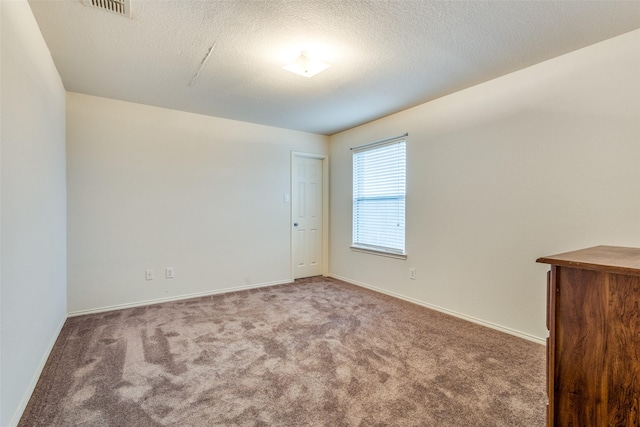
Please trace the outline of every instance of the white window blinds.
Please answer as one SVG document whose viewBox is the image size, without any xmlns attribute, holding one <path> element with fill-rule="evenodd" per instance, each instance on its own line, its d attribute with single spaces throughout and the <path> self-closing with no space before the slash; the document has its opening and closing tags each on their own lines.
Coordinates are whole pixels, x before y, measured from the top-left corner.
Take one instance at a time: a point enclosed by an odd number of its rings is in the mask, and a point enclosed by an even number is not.
<svg viewBox="0 0 640 427">
<path fill-rule="evenodd" d="M 404 137 L 353 148 L 353 247 L 405 255 L 405 207 L 406 185 L 406 141 Z"/>
</svg>

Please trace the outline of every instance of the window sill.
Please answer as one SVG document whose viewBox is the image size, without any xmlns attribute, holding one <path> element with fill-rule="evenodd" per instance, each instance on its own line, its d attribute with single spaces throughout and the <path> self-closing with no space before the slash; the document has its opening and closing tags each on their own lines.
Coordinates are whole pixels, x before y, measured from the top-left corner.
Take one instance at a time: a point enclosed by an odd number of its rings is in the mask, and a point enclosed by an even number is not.
<svg viewBox="0 0 640 427">
<path fill-rule="evenodd" d="M 355 252 L 367 253 L 373 255 L 382 256 L 391 258 L 407 260 L 407 255 L 384 251 L 385 250 L 378 250 L 370 248 L 366 248 L 354 246 L 351 246 L 351 250 Z"/>
</svg>

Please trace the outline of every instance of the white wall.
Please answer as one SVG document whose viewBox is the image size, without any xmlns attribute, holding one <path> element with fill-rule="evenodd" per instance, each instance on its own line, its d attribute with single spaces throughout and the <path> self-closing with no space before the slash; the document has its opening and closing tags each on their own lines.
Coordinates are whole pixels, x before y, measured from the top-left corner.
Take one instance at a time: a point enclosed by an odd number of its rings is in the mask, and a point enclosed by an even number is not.
<svg viewBox="0 0 640 427">
<path fill-rule="evenodd" d="M 290 279 L 290 205 L 283 202 L 283 195 L 290 192 L 290 150 L 328 154 L 328 137 L 170 110 L 74 93 L 67 95 L 68 228 L 68 305 L 71 313 L 230 289 L 285 282 Z M 175 279 L 165 279 L 165 267 L 175 267 Z M 145 269 L 154 269 L 155 280 L 145 281 Z"/>
<path fill-rule="evenodd" d="M 545 337 L 546 266 L 534 263 L 537 257 L 602 244 L 640 247 L 640 34 L 638 30 L 333 136 L 331 140 L 331 274 L 357 282 L 538 339 Z M 407 261 L 354 252 L 349 249 L 351 232 L 351 146 L 408 132 Z M 408 268 L 417 268 L 417 280 L 408 280 Z"/>
<path fill-rule="evenodd" d="M 2 268 L 0 277 L 1 313 L 0 383 L 1 395 L 0 426 L 15 425 L 25 406 L 53 343 L 66 317 L 66 201 L 65 178 L 65 91 L 27 1 L 1 1 L 0 5 L 1 23 L 1 177 L 1 260 Z"/>
</svg>

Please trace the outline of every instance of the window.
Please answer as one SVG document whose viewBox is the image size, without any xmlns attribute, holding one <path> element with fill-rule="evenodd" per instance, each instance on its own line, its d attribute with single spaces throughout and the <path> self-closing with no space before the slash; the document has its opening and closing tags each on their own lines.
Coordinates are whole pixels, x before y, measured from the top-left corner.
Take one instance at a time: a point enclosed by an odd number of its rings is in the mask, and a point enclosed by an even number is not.
<svg viewBox="0 0 640 427">
<path fill-rule="evenodd" d="M 405 254 L 405 208 L 406 186 L 406 136 L 353 148 L 353 248 L 393 254 L 401 256 Z"/>
</svg>

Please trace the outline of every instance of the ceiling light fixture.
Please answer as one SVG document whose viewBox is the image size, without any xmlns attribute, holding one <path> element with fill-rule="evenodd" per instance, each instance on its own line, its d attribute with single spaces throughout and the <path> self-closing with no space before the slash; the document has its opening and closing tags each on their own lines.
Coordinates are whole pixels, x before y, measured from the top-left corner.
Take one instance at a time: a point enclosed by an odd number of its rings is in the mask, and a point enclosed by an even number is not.
<svg viewBox="0 0 640 427">
<path fill-rule="evenodd" d="M 286 70 L 294 73 L 308 78 L 313 76 L 323 71 L 329 67 L 329 65 L 314 59 L 310 58 L 307 53 L 303 51 L 297 59 L 291 63 L 282 67 Z"/>
</svg>

